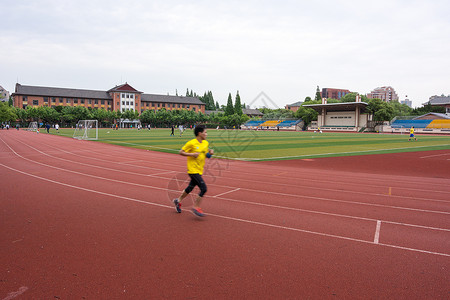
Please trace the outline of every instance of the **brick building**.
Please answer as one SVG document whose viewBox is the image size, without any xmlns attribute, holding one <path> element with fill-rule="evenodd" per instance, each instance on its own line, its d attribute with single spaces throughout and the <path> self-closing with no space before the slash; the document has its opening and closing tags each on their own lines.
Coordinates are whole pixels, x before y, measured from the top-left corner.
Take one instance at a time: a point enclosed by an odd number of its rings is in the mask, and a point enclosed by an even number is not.
<svg viewBox="0 0 450 300">
<path fill-rule="evenodd" d="M 345 89 L 326 88 L 323 88 L 322 91 L 322 98 L 333 99 L 340 99 L 347 94 L 351 93 L 349 90 Z"/>
<path fill-rule="evenodd" d="M 110 111 L 118 111 L 134 110 L 141 113 L 145 110 L 158 110 L 164 108 L 167 110 L 174 110 L 183 109 L 205 113 L 205 104 L 197 98 L 192 97 L 146 94 L 135 89 L 127 83 L 115 87 L 107 91 L 64 88 L 45 87 L 39 86 L 28 86 L 17 83 L 13 95 L 14 106 L 19 108 L 47 106 L 51 107 L 62 106 L 83 106 L 87 108 L 98 109 L 104 109 Z"/>
</svg>

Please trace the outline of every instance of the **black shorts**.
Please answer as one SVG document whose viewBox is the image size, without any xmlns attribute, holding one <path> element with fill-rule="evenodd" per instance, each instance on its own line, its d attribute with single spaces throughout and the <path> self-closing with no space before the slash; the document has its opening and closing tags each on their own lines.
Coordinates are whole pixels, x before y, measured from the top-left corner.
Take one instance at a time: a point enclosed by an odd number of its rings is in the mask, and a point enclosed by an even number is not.
<svg viewBox="0 0 450 300">
<path fill-rule="evenodd" d="M 199 197 L 203 197 L 207 190 L 207 187 L 201 175 L 199 174 L 188 174 L 191 180 L 188 186 L 185 190 L 186 193 L 188 194 L 193 190 L 195 186 L 198 186 L 200 189 Z"/>
</svg>

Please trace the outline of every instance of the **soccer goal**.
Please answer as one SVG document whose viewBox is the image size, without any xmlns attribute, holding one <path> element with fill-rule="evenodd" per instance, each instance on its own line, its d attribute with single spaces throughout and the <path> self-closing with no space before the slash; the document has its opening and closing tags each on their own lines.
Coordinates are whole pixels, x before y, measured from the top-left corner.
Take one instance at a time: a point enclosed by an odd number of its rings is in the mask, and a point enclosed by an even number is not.
<svg viewBox="0 0 450 300">
<path fill-rule="evenodd" d="M 73 138 L 79 139 L 82 140 L 98 140 L 98 121 L 96 120 L 80 120 L 76 125 L 75 132 L 74 130 Z"/>
<path fill-rule="evenodd" d="M 29 125 L 28 129 L 26 130 L 35 132 L 39 129 L 38 128 L 37 122 L 30 122 Z"/>
</svg>

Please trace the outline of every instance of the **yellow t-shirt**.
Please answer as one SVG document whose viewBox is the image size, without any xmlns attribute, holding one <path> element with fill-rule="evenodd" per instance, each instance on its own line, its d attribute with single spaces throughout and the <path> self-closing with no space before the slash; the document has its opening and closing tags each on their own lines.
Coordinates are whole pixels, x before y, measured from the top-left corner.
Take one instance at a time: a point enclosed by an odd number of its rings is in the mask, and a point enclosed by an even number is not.
<svg viewBox="0 0 450 300">
<path fill-rule="evenodd" d="M 414 134 L 414 128 L 410 128 L 410 134 Z"/>
<path fill-rule="evenodd" d="M 202 175 L 205 162 L 206 154 L 209 150 L 208 145 L 209 145 L 208 141 L 204 140 L 201 143 L 195 138 L 186 143 L 182 148 L 182 150 L 188 153 L 194 153 L 198 152 L 199 154 L 197 158 L 189 156 L 187 158 L 187 168 L 189 174 L 198 174 Z"/>
</svg>

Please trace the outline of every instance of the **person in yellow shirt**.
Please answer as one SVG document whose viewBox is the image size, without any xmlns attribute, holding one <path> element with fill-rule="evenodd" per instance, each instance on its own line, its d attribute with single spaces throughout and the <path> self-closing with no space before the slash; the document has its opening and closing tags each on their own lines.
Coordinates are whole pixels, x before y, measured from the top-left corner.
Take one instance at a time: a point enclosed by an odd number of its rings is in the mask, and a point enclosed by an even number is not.
<svg viewBox="0 0 450 300">
<path fill-rule="evenodd" d="M 414 135 L 414 127 L 413 125 L 410 129 L 410 135 L 409 140 L 410 142 L 411 138 L 414 138 L 414 140 L 417 140 Z"/>
<path fill-rule="evenodd" d="M 194 203 L 192 210 L 194 214 L 201 217 L 205 216 L 200 206 L 203 197 L 207 190 L 207 187 L 202 177 L 206 157 L 210 157 L 214 153 L 213 149 L 209 149 L 209 144 L 207 140 L 207 129 L 203 126 L 200 125 L 195 127 L 194 134 L 195 134 L 195 138 L 187 142 L 180 150 L 179 154 L 183 156 L 187 156 L 187 169 L 190 180 L 188 187 L 184 190 L 179 198 L 173 200 L 177 212 L 181 214 L 181 202 L 197 185 L 200 189 L 200 192 Z"/>
</svg>

